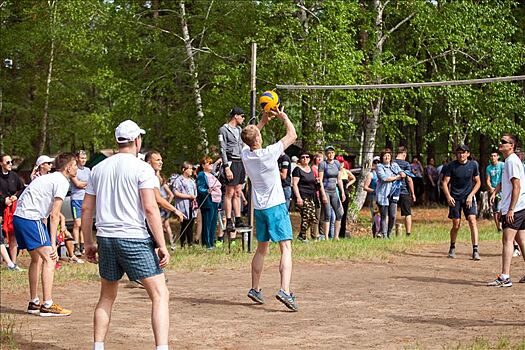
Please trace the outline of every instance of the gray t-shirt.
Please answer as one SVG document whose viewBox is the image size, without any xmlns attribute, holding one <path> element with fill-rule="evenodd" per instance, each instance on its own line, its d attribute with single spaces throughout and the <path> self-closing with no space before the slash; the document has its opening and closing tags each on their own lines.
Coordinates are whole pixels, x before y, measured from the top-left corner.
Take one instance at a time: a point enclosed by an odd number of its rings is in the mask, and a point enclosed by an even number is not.
<svg viewBox="0 0 525 350">
<path fill-rule="evenodd" d="M 76 187 L 72 182 L 71 185 L 71 199 L 74 200 L 83 200 L 85 195 L 85 189 L 83 189 Z M 77 179 L 84 182 L 88 182 L 91 172 L 90 168 L 84 167 L 82 169 L 78 167 L 77 175 Z"/>
<path fill-rule="evenodd" d="M 323 172 L 323 184 L 325 191 L 329 191 L 331 192 L 336 191 L 337 187 L 337 180 L 339 172 L 341 168 L 341 164 L 337 160 L 333 160 L 330 164 L 326 161 L 322 161 L 319 165 L 319 173 Z"/>
</svg>

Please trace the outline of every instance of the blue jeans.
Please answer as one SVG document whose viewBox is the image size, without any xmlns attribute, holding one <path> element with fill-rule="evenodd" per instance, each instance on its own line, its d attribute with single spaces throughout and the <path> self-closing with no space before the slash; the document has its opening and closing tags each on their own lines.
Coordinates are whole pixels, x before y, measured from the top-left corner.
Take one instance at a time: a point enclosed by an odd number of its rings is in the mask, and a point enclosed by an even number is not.
<svg viewBox="0 0 525 350">
<path fill-rule="evenodd" d="M 291 186 L 285 186 L 287 187 L 283 187 L 284 194 L 286 202 L 286 207 L 289 212 L 290 209 L 290 205 L 292 194 L 292 190 Z"/>
<path fill-rule="evenodd" d="M 201 206 L 202 224 L 202 244 L 208 248 L 212 248 L 215 243 L 215 234 L 217 225 L 218 215 L 218 209 L 219 203 L 214 203 L 212 202 L 210 206 L 205 208 Z"/>
</svg>

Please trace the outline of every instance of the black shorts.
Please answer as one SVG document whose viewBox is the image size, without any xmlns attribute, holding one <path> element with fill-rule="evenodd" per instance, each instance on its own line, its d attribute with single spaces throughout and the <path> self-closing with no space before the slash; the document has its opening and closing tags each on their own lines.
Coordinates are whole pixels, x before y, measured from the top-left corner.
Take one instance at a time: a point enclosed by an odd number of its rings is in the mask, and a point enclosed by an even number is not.
<svg viewBox="0 0 525 350">
<path fill-rule="evenodd" d="M 401 211 L 401 216 L 410 216 L 411 214 L 412 200 L 412 196 L 409 194 L 403 194 L 401 195 L 400 196 L 398 206 L 400 207 Z"/>
<path fill-rule="evenodd" d="M 228 186 L 233 186 L 241 184 L 244 184 L 245 182 L 246 175 L 243 163 L 239 160 L 240 161 L 233 161 L 230 166 L 230 170 L 232 171 L 233 175 L 233 179 L 229 181 L 226 178 L 226 182 L 225 185 Z"/>
<path fill-rule="evenodd" d="M 525 230 L 525 209 L 519 211 L 514 213 L 514 222 L 511 224 L 508 223 L 506 219 L 506 215 L 502 215 L 500 219 L 502 223 L 502 228 L 504 229 L 509 228 L 511 229 L 520 231 L 521 230 Z"/>
<path fill-rule="evenodd" d="M 466 198 L 464 199 L 455 199 L 455 206 L 453 207 L 449 207 L 449 213 L 448 218 L 451 219 L 461 219 L 461 211 L 462 209 L 465 217 L 465 218 L 469 218 L 467 217 L 471 215 L 477 216 L 477 203 L 475 197 L 474 197 L 472 201 L 472 204 L 470 208 L 466 206 Z"/>
</svg>

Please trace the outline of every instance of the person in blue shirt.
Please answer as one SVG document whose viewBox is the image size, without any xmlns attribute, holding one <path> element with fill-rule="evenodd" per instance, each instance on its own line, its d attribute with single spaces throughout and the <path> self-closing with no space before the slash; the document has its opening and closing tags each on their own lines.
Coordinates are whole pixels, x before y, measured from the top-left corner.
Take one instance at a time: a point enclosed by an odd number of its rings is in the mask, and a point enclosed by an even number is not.
<svg viewBox="0 0 525 350">
<path fill-rule="evenodd" d="M 492 194 L 499 183 L 501 183 L 502 175 L 504 166 L 503 162 L 499 161 L 499 153 L 495 150 L 493 150 L 490 155 L 490 164 L 486 168 L 486 185 L 490 196 Z M 493 215 L 496 225 L 497 230 L 500 231 L 502 230 L 500 219 L 499 221 L 500 215 L 499 205 L 500 197 L 498 193 L 495 198 L 494 202 L 492 206 Z"/>
<path fill-rule="evenodd" d="M 480 260 L 478 248 L 478 232 L 476 216 L 477 214 L 477 207 L 475 195 L 481 185 L 478 163 L 468 159 L 470 155 L 469 147 L 466 145 L 461 145 L 456 148 L 456 159 L 447 165 L 444 170 L 444 174 L 442 188 L 449 206 L 449 213 L 448 218 L 452 219 L 453 225 L 450 231 L 450 248 L 448 254 L 448 258 L 455 258 L 455 244 L 461 221 L 461 210 L 463 212 L 468 221 L 471 234 L 471 238 L 473 247 L 472 259 L 476 261 Z"/>
</svg>

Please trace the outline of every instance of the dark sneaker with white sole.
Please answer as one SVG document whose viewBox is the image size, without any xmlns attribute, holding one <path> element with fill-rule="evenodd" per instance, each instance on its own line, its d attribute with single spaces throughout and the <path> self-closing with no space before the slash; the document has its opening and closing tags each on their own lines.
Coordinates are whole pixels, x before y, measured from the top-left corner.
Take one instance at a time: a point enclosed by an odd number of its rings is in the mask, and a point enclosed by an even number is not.
<svg viewBox="0 0 525 350">
<path fill-rule="evenodd" d="M 42 305 L 34 303 L 30 301 L 28 305 L 27 312 L 29 314 L 38 314 L 40 311 L 40 306 Z"/>
<path fill-rule="evenodd" d="M 525 283 L 525 274 L 519 281 L 519 283 Z"/>
<path fill-rule="evenodd" d="M 472 255 L 472 260 L 476 261 L 480 261 L 481 260 L 480 255 L 478 251 L 474 251 Z"/>
<path fill-rule="evenodd" d="M 498 275 L 496 279 L 493 281 L 488 283 L 487 286 L 500 287 L 512 287 L 512 281 L 508 278 L 504 279 L 500 276 L 502 275 Z"/>
<path fill-rule="evenodd" d="M 293 294 L 293 293 L 288 294 L 284 291 L 281 288 L 276 295 L 276 299 L 283 303 L 288 308 L 293 311 L 298 311 L 298 306 L 296 302 L 296 298 Z"/>
<path fill-rule="evenodd" d="M 250 289 L 247 295 L 250 299 L 259 304 L 264 304 L 264 300 L 262 292 L 262 290 L 256 291 L 254 288 Z"/>
<path fill-rule="evenodd" d="M 448 254 L 448 258 L 455 259 L 456 257 L 455 248 L 450 248 Z"/>
</svg>

